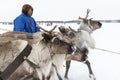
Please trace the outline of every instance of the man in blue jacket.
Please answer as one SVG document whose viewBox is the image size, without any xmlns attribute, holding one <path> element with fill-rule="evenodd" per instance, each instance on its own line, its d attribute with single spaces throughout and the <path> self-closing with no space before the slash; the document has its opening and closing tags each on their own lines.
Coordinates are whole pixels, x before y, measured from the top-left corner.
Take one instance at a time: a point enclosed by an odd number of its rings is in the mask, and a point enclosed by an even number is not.
<svg viewBox="0 0 120 80">
<path fill-rule="evenodd" d="M 26 32 L 32 35 L 32 33 L 39 32 L 40 32 L 40 30 L 37 26 L 36 28 L 36 23 L 34 19 L 34 18 L 31 17 L 33 13 L 33 9 L 31 5 L 27 4 L 25 4 L 24 6 L 23 4 L 22 10 L 22 14 L 17 17 L 14 21 L 14 31 L 17 32 Z"/>
</svg>

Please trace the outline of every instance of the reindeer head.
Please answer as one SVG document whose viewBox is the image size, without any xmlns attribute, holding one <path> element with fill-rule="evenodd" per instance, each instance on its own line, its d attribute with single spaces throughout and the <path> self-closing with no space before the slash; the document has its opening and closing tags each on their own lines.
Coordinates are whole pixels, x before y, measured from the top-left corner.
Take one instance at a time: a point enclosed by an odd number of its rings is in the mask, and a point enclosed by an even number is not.
<svg viewBox="0 0 120 80">
<path fill-rule="evenodd" d="M 87 19 L 89 15 L 90 11 L 91 10 L 87 9 L 87 13 L 85 17 L 86 18 L 79 17 L 79 19 L 83 19 L 82 20 L 80 27 L 80 30 L 82 28 L 83 29 L 88 28 L 92 30 L 90 31 L 93 31 L 97 29 L 101 28 L 102 24 L 98 21 L 91 20 L 93 19 L 91 18 L 92 19 Z"/>
<path fill-rule="evenodd" d="M 42 35 L 43 38 L 45 42 L 50 42 L 54 36 L 53 35 L 54 32 L 52 31 L 54 30 L 56 30 L 54 29 L 58 26 L 54 26 L 54 28 L 49 31 L 43 28 L 44 27 L 36 26 L 39 28 L 43 30 Z"/>
<path fill-rule="evenodd" d="M 76 31 L 69 27 L 70 28 L 63 27 L 65 26 L 61 26 L 60 25 L 59 30 L 63 35 L 70 37 L 68 38 L 72 38 L 76 36 L 76 34 L 74 34 L 78 32 Z"/>
</svg>

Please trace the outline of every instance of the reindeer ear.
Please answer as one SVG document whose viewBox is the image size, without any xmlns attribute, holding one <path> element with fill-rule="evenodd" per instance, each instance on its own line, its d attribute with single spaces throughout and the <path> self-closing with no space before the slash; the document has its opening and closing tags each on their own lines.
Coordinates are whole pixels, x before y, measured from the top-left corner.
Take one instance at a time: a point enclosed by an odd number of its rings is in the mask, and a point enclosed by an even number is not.
<svg viewBox="0 0 120 80">
<path fill-rule="evenodd" d="M 61 33 L 65 33 L 66 32 L 64 26 L 63 28 L 62 26 L 58 28 Z"/>
<path fill-rule="evenodd" d="M 43 33 L 42 36 L 43 36 L 45 41 L 47 42 L 51 40 L 51 38 L 47 33 Z"/>
</svg>

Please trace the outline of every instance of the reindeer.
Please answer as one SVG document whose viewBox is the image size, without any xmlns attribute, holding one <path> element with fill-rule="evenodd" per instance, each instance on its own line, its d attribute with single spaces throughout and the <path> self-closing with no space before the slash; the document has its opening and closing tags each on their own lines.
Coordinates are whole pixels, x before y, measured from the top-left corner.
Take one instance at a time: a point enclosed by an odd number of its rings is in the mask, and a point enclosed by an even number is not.
<svg viewBox="0 0 120 80">
<path fill-rule="evenodd" d="M 52 65 L 52 61 L 50 51 L 48 50 L 50 50 L 48 46 L 51 44 L 55 43 L 54 41 L 51 43 L 48 42 L 53 38 L 48 39 L 48 37 L 46 37 L 44 33 L 35 33 L 33 36 L 33 41 L 32 41 L 28 39 L 27 38 L 26 34 L 24 33 L 10 32 L 6 33 L 5 33 L 1 35 L 0 40 L 1 40 L 0 43 L 0 53 L 1 51 L 0 55 L 1 59 L 0 57 L 0 70 L 2 73 L 5 69 L 15 58 L 24 48 L 28 43 L 31 44 L 32 48 L 32 50 L 26 61 L 25 60 L 23 64 L 21 64 L 21 66 L 6 80 L 25 80 L 29 79 L 34 80 L 45 80 L 43 79 L 48 78 L 50 79 L 51 77 L 49 75 L 55 74 L 55 70 Z M 35 67 L 30 65 L 27 61 L 28 60 L 34 64 L 35 66 Z M 52 32 L 52 31 L 53 30 L 49 31 Z M 66 44 L 65 44 L 66 46 L 68 45 Z M 66 48 L 67 50 L 67 47 Z M 33 79 L 34 78 L 36 79 Z"/>
<path fill-rule="evenodd" d="M 22 51 L 25 45 L 26 44 L 24 43 L 29 44 L 32 46 L 32 50 L 30 54 L 26 60 L 7 80 L 28 80 L 26 79 L 33 80 L 46 80 L 44 79 L 51 80 L 58 80 L 56 79 L 62 80 L 62 79 L 59 73 L 58 74 L 58 69 L 63 63 L 67 54 L 69 54 L 73 53 L 73 52 L 77 54 L 79 53 L 80 54 L 79 59 L 81 59 L 82 61 L 83 57 L 84 59 L 82 50 L 78 49 L 74 52 L 70 43 L 66 42 L 59 37 L 55 35 L 57 33 L 52 31 L 56 28 L 54 27 L 52 30 L 48 31 L 42 28 L 42 27 L 40 28 L 44 30 L 44 32 L 40 32 L 36 33 L 33 34 L 33 39 L 28 39 L 27 33 L 15 32 L 8 32 L 0 35 L 0 39 L 4 39 L 0 41 L 6 41 L 5 43 L 1 45 L 0 50 L 2 52 L 0 57 L 1 61 L 0 60 L 1 64 L 0 71 L 3 72 L 6 67 L 7 66 L 11 63 L 18 54 L 21 50 Z M 8 56 L 12 54 L 14 56 L 10 57 Z M 13 41 L 17 40 L 17 42 L 16 43 Z M 9 42 L 7 41 L 5 40 L 10 40 Z M 3 63 L 6 62 L 6 64 Z M 32 64 L 32 65 L 30 64 L 31 62 Z M 57 74 L 58 78 L 56 76 Z M 7 45 L 9 44 L 10 46 Z M 18 46 L 21 45 L 23 46 Z M 4 60 L 3 57 L 3 56 L 4 56 Z M 19 44 L 18 42 L 19 40 Z M 2 42 L 0 42 L 1 44 Z M 17 47 L 14 47 L 15 46 Z M 5 65 L 2 65 L 3 64 Z"/>
<path fill-rule="evenodd" d="M 19 39 L 26 40 L 33 48 L 31 52 L 31 53 L 27 59 L 29 60 L 37 66 L 34 68 L 31 67 L 34 65 L 28 65 L 28 63 L 26 60 L 26 65 L 23 64 L 26 68 L 23 68 L 30 74 L 26 76 L 24 76 L 23 75 L 22 80 L 26 79 L 30 77 L 31 79 L 31 75 L 34 79 L 33 73 L 36 74 L 37 74 L 37 79 L 44 80 L 45 78 L 52 80 L 57 80 L 57 78 L 53 78 L 53 76 L 57 75 L 59 79 L 60 80 L 62 80 L 61 76 L 58 71 L 58 69 L 62 66 L 64 61 L 65 61 L 66 58 L 67 60 L 67 54 L 70 54 L 74 52 L 75 54 L 79 54 L 80 55 L 76 57 L 79 59 L 81 59 L 81 61 L 83 61 L 85 57 L 82 55 L 87 54 L 84 51 L 84 50 L 77 48 L 75 52 L 74 51 L 72 48 L 71 41 L 69 38 L 65 37 L 58 32 L 54 32 L 52 31 L 56 28 L 55 27 L 51 30 L 50 31 L 43 29 L 45 28 L 39 27 L 45 32 L 41 32 L 35 33 L 33 35 L 33 39 L 28 39 L 27 33 L 15 32 L 8 32 L 1 35 L 0 36 L 3 37 L 10 37 L 15 39 Z M 17 76 L 14 75 L 17 73 L 19 74 L 19 70 L 21 71 L 23 71 L 19 69 L 12 75 L 14 76 L 10 76 L 12 77 L 8 79 L 11 80 L 15 80 L 15 76 L 19 80 Z M 57 35 L 55 34 L 59 34 L 59 36 Z M 27 70 L 25 69 L 27 68 Z M 36 79 L 36 76 L 35 77 Z"/>
<path fill-rule="evenodd" d="M 53 55 L 52 60 L 53 64 L 55 65 L 57 69 L 56 68 L 56 72 L 62 65 L 63 67 L 63 62 L 66 60 L 68 60 L 68 57 L 70 59 L 68 55 L 74 53 L 77 55 L 79 54 L 80 55 L 76 57 L 81 61 L 85 61 L 84 60 L 86 57 L 83 55 L 87 53 L 87 51 L 86 53 L 84 49 L 76 48 L 75 52 L 73 49 L 73 44 L 72 46 L 71 43 L 71 39 L 67 37 L 64 36 L 58 32 L 52 32 L 52 34 L 48 36 L 53 36 L 53 41 L 57 42 L 51 45 L 51 50 L 53 54 L 52 57 Z M 62 44 L 64 43 L 60 41 L 64 41 L 68 43 L 67 44 L 71 45 L 71 46 L 72 47 L 68 46 L 69 48 L 66 52 L 66 46 L 64 44 L 66 43 Z M 48 34 L 45 35 L 51 34 L 48 32 L 50 31 L 45 30 L 44 28 L 40 27 L 43 31 L 47 32 Z M 59 76 L 59 79 L 62 80 L 61 76 L 58 72 Z M 73 59 L 72 57 L 71 59 Z M 58 40 L 59 39 L 61 40 Z"/>
<path fill-rule="evenodd" d="M 89 47 L 93 49 L 95 48 L 95 42 L 91 35 L 90 35 L 94 30 L 99 29 L 102 25 L 99 21 L 95 21 L 90 19 L 87 19 L 88 15 L 90 11 L 91 10 L 87 10 L 87 13 L 85 18 L 78 17 L 80 18 L 78 19 L 82 19 L 80 26 L 77 31 L 76 31 L 70 27 L 68 28 L 62 27 L 64 26 L 59 27 L 59 31 L 64 35 L 62 36 L 65 36 L 71 39 L 71 44 L 72 44 L 76 47 L 82 49 L 83 49 L 84 53 L 88 53 L 88 49 Z M 80 62 L 82 61 L 80 60 L 79 60 L 78 56 L 80 55 L 78 54 L 72 54 L 74 55 L 69 55 L 68 57 L 68 61 L 66 61 L 66 67 L 65 78 L 68 79 L 68 73 L 70 66 L 71 60 L 76 60 Z M 87 60 L 87 54 L 84 54 L 84 61 L 81 62 L 84 62 L 86 64 L 89 70 L 89 74 L 90 78 L 93 78 L 94 80 L 96 79 L 91 68 L 90 62 Z"/>
</svg>

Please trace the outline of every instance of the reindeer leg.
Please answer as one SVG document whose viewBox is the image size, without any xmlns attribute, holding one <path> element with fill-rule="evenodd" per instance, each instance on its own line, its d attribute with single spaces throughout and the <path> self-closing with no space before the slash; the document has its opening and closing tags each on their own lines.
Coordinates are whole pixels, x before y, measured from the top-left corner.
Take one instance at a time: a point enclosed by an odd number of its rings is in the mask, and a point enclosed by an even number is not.
<svg viewBox="0 0 120 80">
<path fill-rule="evenodd" d="M 45 80 L 45 77 L 43 73 L 42 76 L 42 80 Z"/>
<path fill-rule="evenodd" d="M 47 80 L 50 80 L 51 75 L 50 74 L 47 78 Z"/>
<path fill-rule="evenodd" d="M 58 71 L 57 67 L 55 67 L 57 66 L 53 64 L 51 65 L 55 68 L 56 72 L 57 75 L 59 80 L 62 80 L 62 78 Z"/>
<path fill-rule="evenodd" d="M 2 73 L 0 70 L 0 75 Z"/>
<path fill-rule="evenodd" d="M 93 79 L 93 80 L 97 80 L 96 79 L 92 70 L 90 62 L 87 60 L 85 62 L 86 66 L 87 65 L 89 72 L 89 77 Z"/>
<path fill-rule="evenodd" d="M 57 73 L 58 79 L 61 80 L 62 80 L 61 76 Z"/>
<path fill-rule="evenodd" d="M 70 67 L 71 61 L 66 61 L 66 67 L 65 76 L 64 76 L 67 80 L 68 78 L 68 72 Z"/>
</svg>

